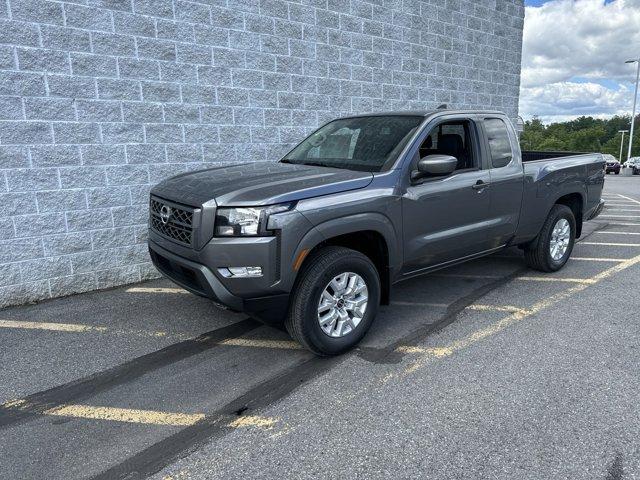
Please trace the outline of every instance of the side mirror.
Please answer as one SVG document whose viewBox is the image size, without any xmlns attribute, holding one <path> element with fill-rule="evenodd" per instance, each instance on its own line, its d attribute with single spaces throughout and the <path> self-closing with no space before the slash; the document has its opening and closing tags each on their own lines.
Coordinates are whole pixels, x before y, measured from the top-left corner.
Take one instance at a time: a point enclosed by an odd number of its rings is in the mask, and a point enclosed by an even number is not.
<svg viewBox="0 0 640 480">
<path fill-rule="evenodd" d="M 414 170 L 411 175 L 411 179 L 414 180 L 427 176 L 445 176 L 453 173 L 456 169 L 458 161 L 456 157 L 445 155 L 436 155 L 429 155 L 420 159 L 417 164 L 417 170 Z"/>
</svg>

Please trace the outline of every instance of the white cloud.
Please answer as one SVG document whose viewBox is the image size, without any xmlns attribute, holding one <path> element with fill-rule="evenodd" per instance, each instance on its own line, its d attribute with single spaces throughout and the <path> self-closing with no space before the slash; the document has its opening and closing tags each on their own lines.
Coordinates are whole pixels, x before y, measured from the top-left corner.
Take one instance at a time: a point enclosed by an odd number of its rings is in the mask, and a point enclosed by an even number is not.
<svg viewBox="0 0 640 480">
<path fill-rule="evenodd" d="M 633 65 L 624 64 L 627 59 L 640 57 L 640 0 L 617 0 L 608 4 L 601 0 L 555 0 L 538 7 L 526 7 L 523 46 L 523 65 L 520 110 L 525 118 L 535 115 L 554 120 L 586 114 L 601 116 L 627 112 L 631 110 L 632 94 L 628 87 L 635 79 L 635 69 Z M 581 78 L 583 82 L 577 83 L 575 78 Z"/>
</svg>

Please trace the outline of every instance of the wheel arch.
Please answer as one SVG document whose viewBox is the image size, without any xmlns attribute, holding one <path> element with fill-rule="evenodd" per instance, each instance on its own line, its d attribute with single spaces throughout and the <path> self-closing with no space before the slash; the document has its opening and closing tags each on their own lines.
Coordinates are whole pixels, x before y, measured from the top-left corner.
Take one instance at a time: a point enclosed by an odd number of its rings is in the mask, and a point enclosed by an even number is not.
<svg viewBox="0 0 640 480">
<path fill-rule="evenodd" d="M 578 192 L 571 192 L 563 195 L 556 199 L 554 205 L 558 204 L 567 206 L 571 209 L 574 215 L 576 223 L 576 238 L 580 238 L 582 231 L 584 206 L 585 202 L 583 194 Z"/>
<path fill-rule="evenodd" d="M 367 256 L 375 265 L 380 277 L 381 285 L 381 304 L 388 304 L 391 284 L 401 262 L 401 252 L 399 242 L 393 225 L 389 219 L 382 214 L 373 213 L 369 214 L 361 214 L 334 219 L 315 226 L 312 234 L 306 236 L 300 244 L 296 257 L 304 256 L 303 260 L 294 266 L 297 278 L 314 253 L 327 246 L 341 246 L 355 250 Z"/>
</svg>

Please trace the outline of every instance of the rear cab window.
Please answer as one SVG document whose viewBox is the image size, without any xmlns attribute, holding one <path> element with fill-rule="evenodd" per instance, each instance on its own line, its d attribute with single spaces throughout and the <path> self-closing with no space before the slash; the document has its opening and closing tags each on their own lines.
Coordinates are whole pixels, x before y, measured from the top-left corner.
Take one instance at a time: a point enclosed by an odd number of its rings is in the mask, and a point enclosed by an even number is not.
<svg viewBox="0 0 640 480">
<path fill-rule="evenodd" d="M 490 151 L 491 161 L 492 168 L 500 168 L 509 164 L 513 157 L 513 153 L 508 129 L 506 124 L 502 119 L 496 118 L 488 118 L 484 120 L 484 128 L 486 133 Z"/>
</svg>

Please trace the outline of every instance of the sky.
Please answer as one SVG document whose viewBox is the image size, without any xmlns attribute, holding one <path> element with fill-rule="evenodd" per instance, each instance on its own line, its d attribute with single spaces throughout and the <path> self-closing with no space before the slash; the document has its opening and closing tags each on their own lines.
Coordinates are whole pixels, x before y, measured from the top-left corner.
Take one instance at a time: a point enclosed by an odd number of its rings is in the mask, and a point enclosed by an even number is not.
<svg viewBox="0 0 640 480">
<path fill-rule="evenodd" d="M 640 0 L 525 0 L 526 9 L 525 13 L 520 101 L 520 115 L 527 120 L 537 115 L 546 123 L 571 119 L 580 116 L 608 117 L 618 114 L 631 114 L 635 81 L 636 65 L 624 64 L 627 59 L 640 58 Z"/>
</svg>

